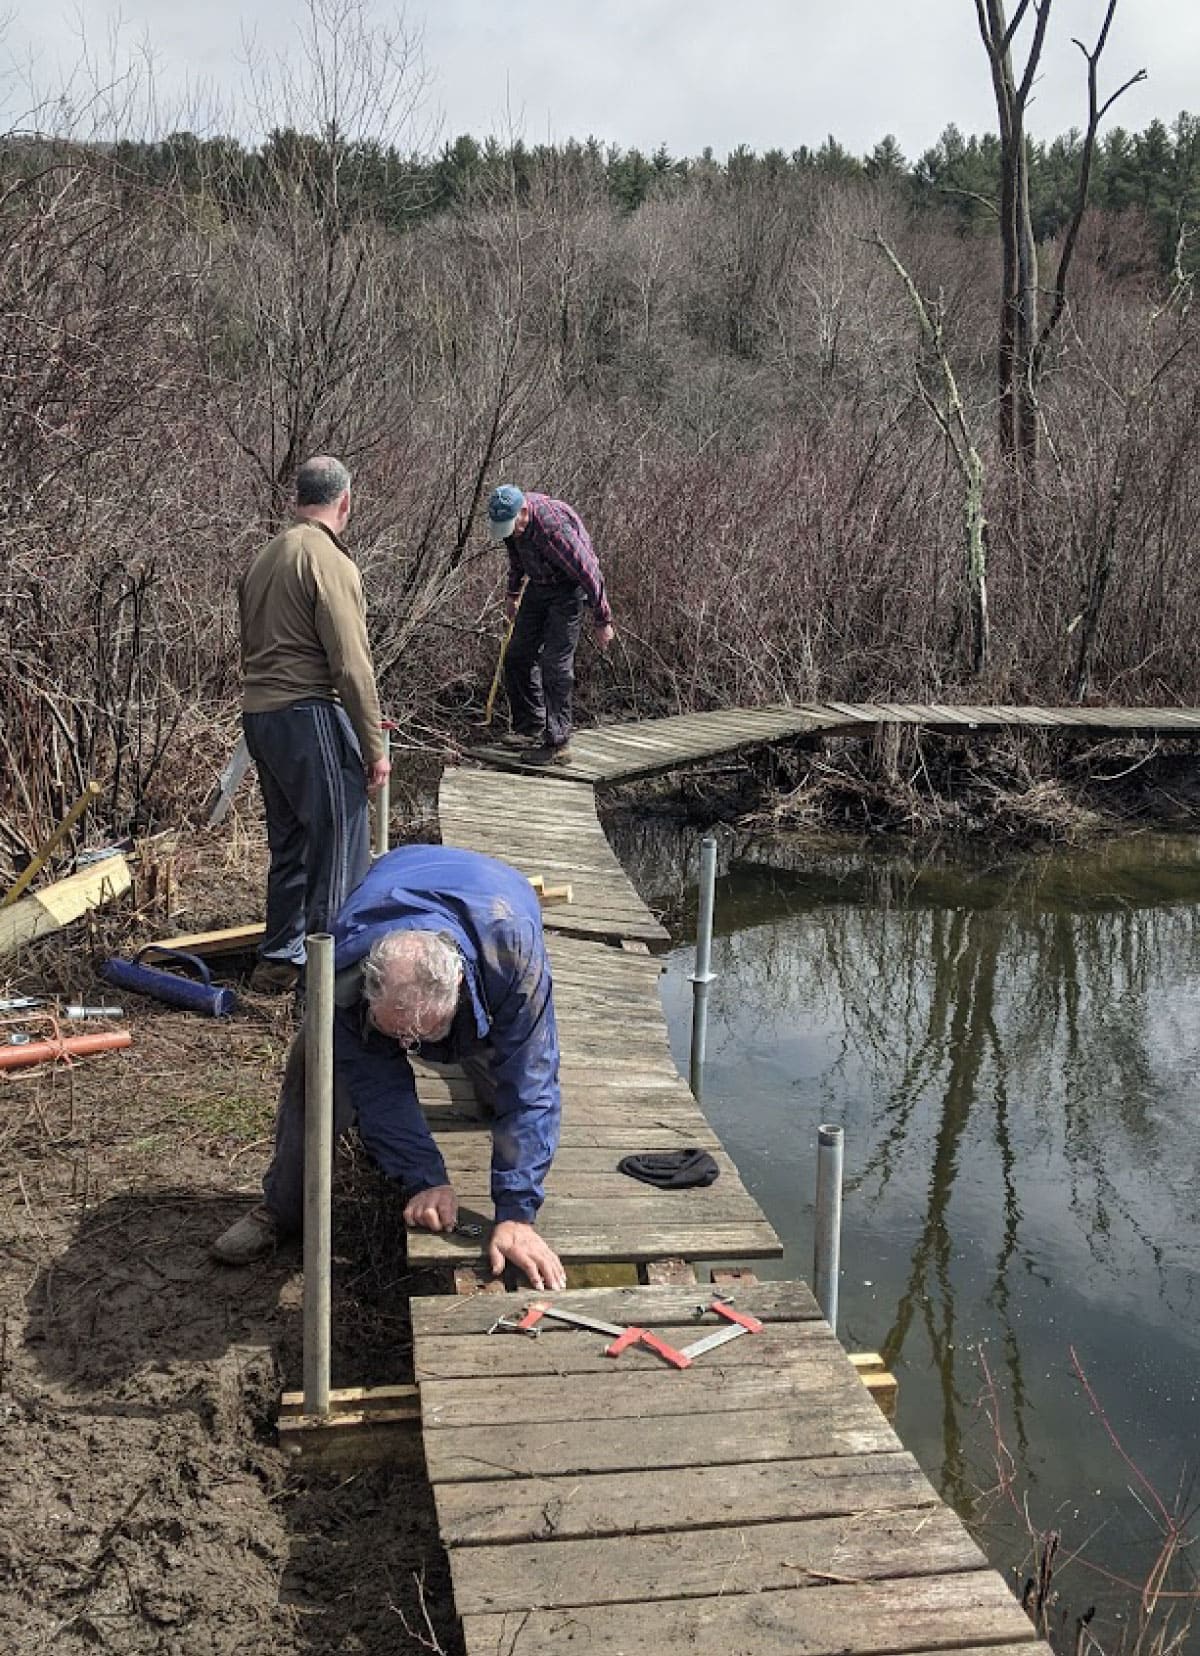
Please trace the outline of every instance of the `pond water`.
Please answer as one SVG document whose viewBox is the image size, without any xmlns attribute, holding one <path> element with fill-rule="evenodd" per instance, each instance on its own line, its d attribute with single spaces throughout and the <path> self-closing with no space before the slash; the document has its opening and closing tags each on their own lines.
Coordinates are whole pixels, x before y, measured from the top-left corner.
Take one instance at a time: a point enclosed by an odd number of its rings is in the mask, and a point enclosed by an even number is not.
<svg viewBox="0 0 1200 1656">
<path fill-rule="evenodd" d="M 1062 1536 L 1058 1582 L 1060 1613 L 1071 1617 L 1098 1603 L 1097 1629 L 1130 1612 L 1116 1581 L 1142 1582 L 1162 1543 L 1164 1513 L 1191 1512 L 1200 1500 L 1200 1190 L 1196 1170 L 1200 1090 L 1200 841 L 1136 836 L 1094 851 L 966 860 L 940 854 L 868 855 L 853 847 L 779 843 L 725 854 L 718 887 L 704 1109 L 787 1248 L 761 1275 L 811 1277 L 817 1125 L 844 1125 L 846 1177 L 839 1332 L 849 1350 L 878 1350 L 900 1381 L 897 1429 L 941 1492 L 972 1524 L 996 1565 L 1025 1577 L 1022 1511 Z M 612 836 L 645 893 L 658 896 L 679 938 L 693 937 L 696 840 L 627 830 Z M 688 1073 L 693 948 L 684 943 L 667 957 L 663 989 L 676 1061 Z M 1175 1590 L 1194 1590 L 1197 1572 L 1183 1563 L 1171 1571 Z"/>
</svg>

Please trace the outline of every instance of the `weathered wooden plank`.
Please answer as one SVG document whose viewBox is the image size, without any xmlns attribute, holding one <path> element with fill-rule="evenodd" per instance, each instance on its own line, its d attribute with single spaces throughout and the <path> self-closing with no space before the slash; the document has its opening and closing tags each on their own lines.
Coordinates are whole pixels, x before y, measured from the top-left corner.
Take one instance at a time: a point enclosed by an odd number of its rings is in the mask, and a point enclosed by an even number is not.
<svg viewBox="0 0 1200 1656">
<path fill-rule="evenodd" d="M 548 1236 L 565 1230 L 618 1231 L 626 1224 L 637 1225 L 653 1214 L 653 1222 L 660 1230 L 692 1230 L 710 1222 L 716 1225 L 759 1221 L 762 1212 L 744 1187 L 731 1181 L 723 1188 L 720 1180 L 710 1187 L 679 1191 L 663 1191 L 617 1174 L 623 1186 L 621 1195 L 595 1197 L 583 1188 L 581 1179 L 574 1189 L 549 1189 L 539 1216 L 539 1226 Z M 490 1200 L 486 1176 L 465 1174 L 458 1186 L 460 1198 L 465 1205 L 477 1208 Z"/>
<path fill-rule="evenodd" d="M 560 1424 L 509 1426 L 498 1434 L 494 1424 L 457 1430 L 429 1430 L 425 1437 L 426 1465 L 432 1483 L 624 1472 L 894 1452 L 902 1446 L 875 1403 L 864 1392 L 859 1399 L 841 1401 L 837 1408 L 815 1399 L 801 1409 L 667 1416 L 646 1420 L 579 1420 L 566 1429 Z"/>
<path fill-rule="evenodd" d="M 616 1361 L 636 1373 L 660 1368 L 663 1359 L 637 1346 L 615 1360 L 605 1355 L 606 1337 L 583 1329 L 565 1328 L 544 1333 L 537 1340 L 509 1334 L 486 1337 L 475 1335 L 423 1336 L 414 1354 L 415 1380 L 462 1378 L 484 1379 L 536 1375 L 612 1374 Z M 767 1325 L 761 1333 L 744 1335 L 698 1361 L 705 1369 L 719 1367 L 723 1374 L 752 1367 L 776 1368 L 803 1362 L 810 1351 L 827 1354 L 834 1339 L 824 1322 Z M 685 1344 L 720 1325 L 713 1316 L 684 1330 L 673 1329 L 671 1343 Z M 539 1298 L 532 1294 L 526 1304 Z"/>
<path fill-rule="evenodd" d="M 539 1218 L 539 1229 L 566 1264 L 602 1262 L 608 1260 L 635 1262 L 672 1255 L 695 1259 L 778 1258 L 783 1252 L 782 1245 L 766 1220 L 667 1228 L 656 1224 L 648 1202 L 645 1214 L 630 1214 L 621 1225 L 603 1225 L 591 1228 L 567 1212 L 553 1224 Z M 438 1235 L 423 1231 L 408 1233 L 408 1257 L 414 1264 L 453 1263 L 479 1255 L 479 1241 L 458 1235 Z"/>
<path fill-rule="evenodd" d="M 567 1381 L 556 1376 L 532 1376 L 504 1389 L 505 1425 L 635 1417 L 643 1420 L 662 1415 L 697 1414 L 807 1406 L 815 1397 L 856 1407 L 863 1394 L 862 1384 L 831 1337 L 830 1347 L 773 1371 L 765 1368 L 730 1369 L 695 1366 L 683 1372 L 668 1369 L 620 1370 L 614 1362 L 612 1374 L 600 1376 L 578 1375 Z M 426 1381 L 420 1388 L 424 1430 L 453 1426 L 473 1426 L 495 1417 L 496 1388 L 485 1381 Z"/>
<path fill-rule="evenodd" d="M 468 1656 L 560 1656 L 568 1648 L 573 1656 L 662 1656 L 666 1652 L 686 1652 L 691 1656 L 840 1656 L 849 1649 L 865 1656 L 894 1652 L 952 1652 L 957 1656 L 1002 1644 L 1008 1656 L 1048 1656 L 1049 1647 L 1034 1640 L 1031 1624 L 997 1574 L 985 1571 L 850 1586 L 824 1586 L 815 1591 L 796 1588 L 756 1594 L 717 1595 L 649 1606 L 634 1604 L 472 1616 L 463 1621 Z"/>
<path fill-rule="evenodd" d="M 613 1540 L 558 1541 L 455 1549 L 451 1556 L 455 1601 L 461 1615 L 695 1598 L 971 1571 L 985 1568 L 985 1559 L 956 1516 L 947 1509 L 921 1508 L 891 1512 L 868 1512 L 837 1518 L 624 1537 Z"/>
<path fill-rule="evenodd" d="M 903 1452 L 676 1469 L 668 1479 L 656 1471 L 435 1485 L 440 1532 L 447 1547 L 556 1538 L 565 1539 L 836 1515 L 937 1503 L 937 1497 L 913 1457 Z"/>
<path fill-rule="evenodd" d="M 554 1304 L 612 1322 L 645 1324 L 657 1328 L 674 1328 L 691 1323 L 697 1303 L 706 1303 L 718 1289 L 702 1285 L 681 1287 L 629 1286 L 579 1289 L 548 1296 Z M 737 1307 L 767 1323 L 812 1322 L 822 1315 L 810 1290 L 803 1282 L 765 1282 L 736 1292 Z M 473 1307 L 450 1295 L 421 1295 L 410 1301 L 414 1336 L 484 1334 L 495 1318 L 487 1308 Z M 512 1308 L 523 1307 L 532 1296 L 529 1291 L 510 1296 Z"/>
<path fill-rule="evenodd" d="M 552 1180 L 559 1177 L 567 1182 L 564 1188 L 584 1193 L 594 1193 L 595 1185 L 591 1181 L 599 1176 L 612 1175 L 622 1180 L 621 1189 L 627 1193 L 632 1187 L 628 1176 L 614 1173 L 621 1153 L 609 1150 L 569 1145 L 558 1149 L 548 1176 Z M 463 1173 L 487 1173 L 491 1164 L 490 1135 L 480 1134 L 454 1145 L 452 1171 Z M 738 1179 L 736 1166 L 724 1151 L 711 1151 L 722 1174 L 731 1183 Z"/>
</svg>

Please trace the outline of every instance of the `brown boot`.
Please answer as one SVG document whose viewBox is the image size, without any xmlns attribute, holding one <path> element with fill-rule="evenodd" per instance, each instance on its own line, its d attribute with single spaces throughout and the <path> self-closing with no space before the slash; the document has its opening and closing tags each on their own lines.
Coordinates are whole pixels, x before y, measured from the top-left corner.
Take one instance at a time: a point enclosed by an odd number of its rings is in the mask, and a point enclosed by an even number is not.
<svg viewBox="0 0 1200 1656">
<path fill-rule="evenodd" d="M 573 762 L 569 744 L 564 743 L 556 747 L 546 746 L 537 749 L 528 755 L 529 762 L 541 766 L 564 766 L 569 765 Z"/>
<path fill-rule="evenodd" d="M 259 1204 L 219 1236 L 210 1246 L 210 1255 L 222 1263 L 234 1266 L 241 1266 L 257 1261 L 273 1252 L 279 1239 L 276 1219 L 264 1205 Z"/>
<path fill-rule="evenodd" d="M 248 987 L 251 992 L 261 994 L 284 994 L 296 988 L 300 978 L 300 968 L 291 961 L 262 958 L 256 964 L 250 977 Z"/>
</svg>

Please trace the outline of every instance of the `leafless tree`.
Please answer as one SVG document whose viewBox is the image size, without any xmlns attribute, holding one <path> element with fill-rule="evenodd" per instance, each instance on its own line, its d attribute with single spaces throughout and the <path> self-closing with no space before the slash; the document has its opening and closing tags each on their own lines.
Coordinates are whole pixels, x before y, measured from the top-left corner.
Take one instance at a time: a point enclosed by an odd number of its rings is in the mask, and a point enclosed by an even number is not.
<svg viewBox="0 0 1200 1656">
<path fill-rule="evenodd" d="M 1043 52 L 1054 0 L 1018 0 L 1010 22 L 1003 0 L 975 0 L 978 25 L 989 61 L 998 117 L 1001 160 L 1001 195 L 999 215 L 1002 255 L 1001 301 L 997 345 L 997 386 L 999 398 L 999 432 L 1002 451 L 1026 468 L 1036 461 L 1039 448 L 1038 385 L 1046 350 L 1065 308 L 1068 277 L 1086 198 L 1099 121 L 1123 91 L 1145 77 L 1141 70 L 1101 103 L 1098 94 L 1098 69 L 1118 0 L 1108 0 L 1097 43 L 1091 51 L 1077 41 L 1088 63 L 1089 117 L 1080 153 L 1080 176 L 1076 207 L 1061 249 L 1050 315 L 1039 329 L 1039 287 L 1038 256 L 1030 209 L 1027 110 Z M 1032 30 L 1021 70 L 1014 68 L 1013 52 L 1020 28 L 1032 10 Z"/>
</svg>

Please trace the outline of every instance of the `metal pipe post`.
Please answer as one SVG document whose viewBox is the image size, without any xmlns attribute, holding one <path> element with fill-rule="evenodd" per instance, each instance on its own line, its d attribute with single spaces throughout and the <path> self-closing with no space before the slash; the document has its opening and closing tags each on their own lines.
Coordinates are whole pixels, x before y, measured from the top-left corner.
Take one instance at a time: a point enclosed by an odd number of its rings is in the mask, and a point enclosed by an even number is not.
<svg viewBox="0 0 1200 1656">
<path fill-rule="evenodd" d="M 390 789 L 390 777 L 385 779 L 375 794 L 375 808 L 373 826 L 373 855 L 377 857 L 386 854 L 389 849 Z M 390 760 L 391 744 L 391 729 L 385 725 L 383 729 L 384 757 Z"/>
<path fill-rule="evenodd" d="M 333 1139 L 333 1067 L 334 943 L 331 935 L 323 933 L 307 937 L 305 1031 L 305 1087 L 303 1289 L 303 1406 L 306 1415 L 325 1415 L 329 1412 L 331 1281 L 331 1187 Z"/>
<path fill-rule="evenodd" d="M 707 1025 L 708 996 L 709 986 L 716 976 L 710 971 L 717 853 L 716 837 L 711 833 L 705 835 L 701 845 L 699 880 L 699 904 L 695 967 L 691 980 L 694 994 L 689 1077 L 692 1092 L 698 1103 L 702 1097 Z"/>
<path fill-rule="evenodd" d="M 843 1171 L 843 1127 L 822 1124 L 818 1129 L 817 1185 L 814 1242 L 814 1293 L 823 1314 L 832 1328 L 836 1330 L 838 1309 Z"/>
</svg>

